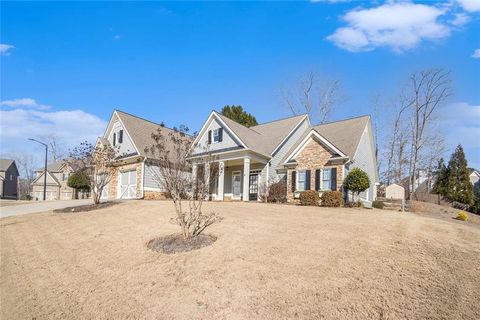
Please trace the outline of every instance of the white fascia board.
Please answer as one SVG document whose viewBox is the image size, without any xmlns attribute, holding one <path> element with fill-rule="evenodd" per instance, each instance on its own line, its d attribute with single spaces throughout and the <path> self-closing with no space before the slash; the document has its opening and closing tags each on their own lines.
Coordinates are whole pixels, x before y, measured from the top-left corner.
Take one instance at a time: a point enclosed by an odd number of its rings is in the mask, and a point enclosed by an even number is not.
<svg viewBox="0 0 480 320">
<path fill-rule="evenodd" d="M 139 156 L 140 154 L 140 153 L 136 145 L 135 144 L 134 140 L 133 140 L 128 132 L 128 130 L 126 126 L 124 124 L 120 116 L 118 116 L 117 111 L 116 109 L 115 112 L 115 113 L 122 126 L 125 131 L 125 132 L 129 138 L 135 148 L 136 151 Z"/>
<path fill-rule="evenodd" d="M 306 118 L 307 120 L 310 128 L 311 126 L 310 121 L 308 115 L 305 115 L 297 124 L 289 133 L 276 147 L 272 152 L 271 154 L 273 155 L 280 147 L 295 131 L 303 122 Z"/>
</svg>

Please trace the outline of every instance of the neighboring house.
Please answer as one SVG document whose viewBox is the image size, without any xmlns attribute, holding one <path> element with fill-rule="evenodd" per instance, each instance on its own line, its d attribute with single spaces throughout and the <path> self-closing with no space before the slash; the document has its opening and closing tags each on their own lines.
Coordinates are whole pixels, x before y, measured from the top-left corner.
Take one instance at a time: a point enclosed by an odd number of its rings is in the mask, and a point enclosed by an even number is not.
<svg viewBox="0 0 480 320">
<path fill-rule="evenodd" d="M 161 125 L 132 115 L 115 109 L 110 120 L 103 136 L 97 140 L 97 143 L 108 144 L 116 149 L 119 155 L 115 164 L 116 170 L 108 186 L 103 190 L 102 199 L 139 199 L 143 198 L 152 199 L 160 199 L 166 196 L 165 190 L 161 188 L 155 178 L 159 173 L 158 166 L 154 164 L 153 158 L 145 150 L 153 145 L 152 133 L 156 133 L 159 128 L 166 134 L 174 130 Z"/>
<path fill-rule="evenodd" d="M 0 198 L 11 199 L 18 199 L 18 183 L 19 173 L 15 161 L 10 159 L 0 159 Z"/>
<path fill-rule="evenodd" d="M 471 173 L 469 177 L 470 179 L 470 181 L 474 187 L 474 190 L 480 187 L 480 173 L 476 170 L 471 170 Z"/>
<path fill-rule="evenodd" d="M 193 166 L 193 173 L 200 172 L 197 167 L 203 165 L 200 160 L 207 152 L 215 156 L 220 168 L 218 178 L 211 182 L 211 200 L 232 200 L 255 201 L 260 199 L 260 193 L 267 188 L 270 183 L 281 180 L 285 181 L 288 186 L 287 196 L 289 201 L 295 201 L 302 190 L 316 190 L 320 192 L 331 190 L 345 191 L 342 184 L 344 178 L 352 168 L 358 167 L 367 172 L 371 181 L 369 189 L 360 194 L 360 199 L 367 202 L 376 199 L 376 187 L 378 183 L 378 174 L 372 130 L 369 115 L 320 125 L 312 126 L 308 115 L 301 115 L 262 124 L 248 128 L 214 111 L 212 111 L 192 145 L 193 151 L 191 159 Z"/>
<path fill-rule="evenodd" d="M 67 186 L 68 177 L 74 171 L 66 161 L 60 160 L 47 165 L 46 196 L 46 200 L 67 200 L 74 199 L 75 196 L 74 189 Z M 36 170 L 36 177 L 32 183 L 32 196 L 33 200 L 43 200 L 45 168 L 40 168 Z"/>
</svg>

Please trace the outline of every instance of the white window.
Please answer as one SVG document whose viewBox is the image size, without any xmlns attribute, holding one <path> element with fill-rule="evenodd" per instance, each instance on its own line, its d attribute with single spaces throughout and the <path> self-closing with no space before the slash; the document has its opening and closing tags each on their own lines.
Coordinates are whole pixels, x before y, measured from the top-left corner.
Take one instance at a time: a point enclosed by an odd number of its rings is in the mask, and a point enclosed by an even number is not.
<svg viewBox="0 0 480 320">
<path fill-rule="evenodd" d="M 70 173 L 63 173 L 62 180 L 64 181 L 68 180 L 69 174 Z"/>
<path fill-rule="evenodd" d="M 302 171 L 298 171 L 297 187 L 297 191 L 304 191 L 306 186 L 306 170 L 300 170 Z"/>
<path fill-rule="evenodd" d="M 322 184 L 321 189 L 324 190 L 331 190 L 331 169 L 323 169 L 322 172 Z"/>
<path fill-rule="evenodd" d="M 213 143 L 218 143 L 220 140 L 220 129 L 215 129 L 212 131 L 213 139 Z"/>
</svg>

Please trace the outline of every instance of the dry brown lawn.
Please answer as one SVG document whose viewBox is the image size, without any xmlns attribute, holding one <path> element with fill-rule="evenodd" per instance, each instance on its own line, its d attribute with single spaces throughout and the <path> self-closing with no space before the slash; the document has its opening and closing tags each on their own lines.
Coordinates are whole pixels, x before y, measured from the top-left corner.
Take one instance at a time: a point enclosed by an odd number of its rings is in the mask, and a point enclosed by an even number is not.
<svg viewBox="0 0 480 320">
<path fill-rule="evenodd" d="M 219 239 L 211 246 L 195 251 L 171 255 L 157 253 L 146 249 L 146 243 L 152 238 L 177 232 L 179 228 L 167 222 L 174 212 L 170 202 L 148 201 L 135 201 L 96 211 L 83 213 L 45 213 L 0 219 L 1 245 L 1 319 L 301 319 L 480 319 L 480 227 L 450 219 L 435 219 L 412 214 L 377 210 L 309 208 L 284 205 L 271 205 L 247 203 L 208 203 L 207 207 L 226 217 L 208 231 Z"/>
</svg>

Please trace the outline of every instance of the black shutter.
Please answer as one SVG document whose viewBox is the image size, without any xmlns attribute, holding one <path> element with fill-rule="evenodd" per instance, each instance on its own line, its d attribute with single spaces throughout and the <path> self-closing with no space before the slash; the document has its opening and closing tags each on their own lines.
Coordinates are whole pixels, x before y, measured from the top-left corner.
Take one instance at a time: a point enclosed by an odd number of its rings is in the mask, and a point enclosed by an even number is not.
<svg viewBox="0 0 480 320">
<path fill-rule="evenodd" d="M 210 129 L 208 132 L 208 144 L 211 144 L 212 140 L 212 132 Z"/>
<path fill-rule="evenodd" d="M 116 133 L 114 133 L 113 136 L 113 146 L 117 145 L 116 144 Z"/>
<path fill-rule="evenodd" d="M 119 137 L 118 142 L 121 143 L 123 142 L 123 130 L 120 130 L 119 133 Z"/>
<path fill-rule="evenodd" d="M 337 189 L 337 168 L 332 168 L 331 171 L 331 189 L 332 191 L 336 191 Z"/>
<path fill-rule="evenodd" d="M 315 172 L 315 190 L 318 191 L 320 190 L 320 169 L 316 169 Z"/>
<path fill-rule="evenodd" d="M 292 192 L 295 192 L 296 190 L 296 171 L 292 171 L 291 182 L 291 188 Z"/>
<path fill-rule="evenodd" d="M 219 142 L 221 142 L 223 139 L 223 128 L 219 128 L 218 131 Z"/>
<path fill-rule="evenodd" d="M 306 170 L 306 179 L 305 177 L 306 181 L 305 190 L 310 190 L 310 182 L 311 170 Z"/>
</svg>

